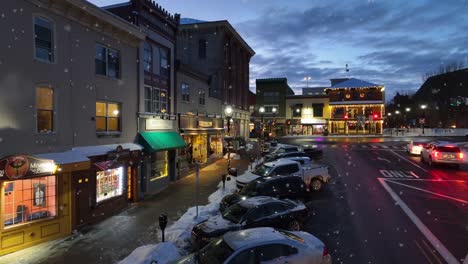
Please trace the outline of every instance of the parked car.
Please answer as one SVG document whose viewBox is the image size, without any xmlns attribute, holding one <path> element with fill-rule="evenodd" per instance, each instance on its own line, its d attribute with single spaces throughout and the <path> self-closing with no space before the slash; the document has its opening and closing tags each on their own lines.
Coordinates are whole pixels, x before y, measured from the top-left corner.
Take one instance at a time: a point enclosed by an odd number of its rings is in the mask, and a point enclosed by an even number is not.
<svg viewBox="0 0 468 264">
<path fill-rule="evenodd" d="M 301 150 L 303 150 L 302 149 L 296 146 L 292 145 L 280 144 L 275 145 L 277 146 L 271 146 L 268 154 L 273 155 L 288 152 L 297 152 Z"/>
<path fill-rule="evenodd" d="M 240 231 L 228 232 L 221 237 L 215 239 L 199 251 L 198 251 L 171 263 L 176 264 L 235 264 L 266 263 L 313 264 L 331 264 L 332 258 L 323 242 L 314 236 L 306 232 L 296 231 L 292 232 L 265 227 L 259 227 Z"/>
<path fill-rule="evenodd" d="M 265 162 L 273 161 L 281 158 L 300 157 L 307 157 L 313 160 L 317 160 L 321 158 L 323 154 L 322 150 L 314 151 L 309 150 L 305 148 L 304 151 L 284 152 L 283 153 L 269 154 L 265 156 L 264 161 Z M 306 153 L 305 149 L 306 150 L 308 151 Z"/>
<path fill-rule="evenodd" d="M 251 182 L 242 188 L 239 192 L 225 196 L 220 203 L 220 211 L 223 212 L 232 205 L 242 200 L 256 196 L 270 196 L 282 199 L 286 198 L 291 199 L 296 199 L 305 197 L 308 194 L 306 190 L 305 184 L 300 177 L 292 176 L 276 176 L 272 177 L 260 178 Z"/>
<path fill-rule="evenodd" d="M 424 143 L 420 142 L 414 142 L 411 140 L 406 146 L 406 151 L 411 155 L 420 155 L 423 148 L 424 147 Z"/>
<path fill-rule="evenodd" d="M 317 160 L 322 159 L 323 155 L 323 150 L 315 147 L 310 147 L 308 146 L 303 148 L 303 151 L 308 154 L 308 158 L 309 157 L 312 159 Z"/>
<path fill-rule="evenodd" d="M 258 196 L 245 199 L 234 204 L 228 208 L 220 215 L 213 217 L 196 225 L 192 230 L 192 241 L 195 248 L 205 245 L 211 239 L 222 235 L 226 232 L 256 227 L 273 227 L 284 228 L 296 231 L 300 230 L 303 220 L 308 216 L 308 211 L 304 204 L 288 200 L 280 200 L 272 197 L 264 196 Z"/>
<path fill-rule="evenodd" d="M 452 165 L 458 168 L 460 164 L 464 162 L 464 155 L 460 148 L 452 144 L 442 144 L 437 142 L 433 142 L 423 147 L 421 154 L 421 158 L 422 162 L 427 162 L 430 166 L 434 166 L 434 165 L 443 163 Z"/>
<path fill-rule="evenodd" d="M 248 171 L 236 178 L 236 185 L 239 190 L 243 188 L 247 184 L 261 177 L 267 177 L 279 175 L 286 176 L 291 175 L 301 177 L 306 184 L 307 190 L 311 190 L 318 191 L 322 189 L 324 183 L 329 182 L 330 178 L 328 166 L 316 163 L 306 166 L 302 166 L 299 162 L 289 159 L 277 159 L 279 160 L 265 163 L 251 172 Z"/>
</svg>

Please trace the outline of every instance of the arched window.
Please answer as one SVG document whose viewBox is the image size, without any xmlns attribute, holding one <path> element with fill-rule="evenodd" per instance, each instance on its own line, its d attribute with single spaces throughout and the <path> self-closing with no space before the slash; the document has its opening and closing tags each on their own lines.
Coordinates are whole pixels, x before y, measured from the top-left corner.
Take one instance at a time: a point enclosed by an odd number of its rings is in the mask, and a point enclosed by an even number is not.
<svg viewBox="0 0 468 264">
<path fill-rule="evenodd" d="M 146 42 L 144 44 L 144 71 L 151 72 L 152 72 L 152 48 L 150 43 Z"/>
</svg>

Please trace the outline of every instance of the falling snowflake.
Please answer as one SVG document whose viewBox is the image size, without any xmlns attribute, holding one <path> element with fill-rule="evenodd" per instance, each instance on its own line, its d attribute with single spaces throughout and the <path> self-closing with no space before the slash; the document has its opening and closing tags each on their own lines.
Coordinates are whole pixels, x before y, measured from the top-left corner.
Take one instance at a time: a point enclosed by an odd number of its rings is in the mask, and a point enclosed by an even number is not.
<svg viewBox="0 0 468 264">
<path fill-rule="evenodd" d="M 427 211 L 427 214 L 430 215 L 431 213 L 431 211 Z"/>
<path fill-rule="evenodd" d="M 69 69 L 68 71 L 68 68 L 65 68 L 64 71 L 66 73 L 68 73 Z"/>
<path fill-rule="evenodd" d="M 3 138 L 0 138 L 0 143 L 3 142 Z"/>
<path fill-rule="evenodd" d="M 64 26 L 64 30 L 69 32 L 70 30 L 71 32 L 71 26 L 68 24 Z"/>
<path fill-rule="evenodd" d="M 404 246 L 404 243 L 399 243 L 399 246 L 402 247 Z"/>
</svg>

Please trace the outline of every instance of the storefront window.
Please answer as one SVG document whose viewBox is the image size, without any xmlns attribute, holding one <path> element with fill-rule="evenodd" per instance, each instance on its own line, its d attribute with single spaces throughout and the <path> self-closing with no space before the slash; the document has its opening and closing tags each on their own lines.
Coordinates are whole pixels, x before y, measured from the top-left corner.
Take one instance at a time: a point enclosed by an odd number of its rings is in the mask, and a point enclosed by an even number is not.
<svg viewBox="0 0 468 264">
<path fill-rule="evenodd" d="M 161 152 L 157 152 L 152 155 L 151 166 L 151 176 L 150 181 L 156 180 L 156 179 L 169 176 L 168 175 L 168 153 L 167 151 L 163 151 Z"/>
<path fill-rule="evenodd" d="M 4 226 L 9 227 L 36 220 L 50 218 L 56 216 L 56 176 L 46 176 L 29 179 L 12 181 L 3 183 L 3 188 L 4 202 L 2 206 Z"/>
<path fill-rule="evenodd" d="M 114 169 L 109 169 L 105 171 L 97 171 L 97 189 L 96 198 L 97 202 L 98 202 L 118 196 L 122 195 L 123 193 L 124 170 L 123 167 L 121 167 Z"/>
</svg>

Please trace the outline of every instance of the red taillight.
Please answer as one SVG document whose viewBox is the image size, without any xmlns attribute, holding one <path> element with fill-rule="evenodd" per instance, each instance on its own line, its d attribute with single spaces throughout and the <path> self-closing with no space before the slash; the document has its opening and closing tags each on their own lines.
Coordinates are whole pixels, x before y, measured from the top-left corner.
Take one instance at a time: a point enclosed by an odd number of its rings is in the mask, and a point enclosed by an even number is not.
<svg viewBox="0 0 468 264">
<path fill-rule="evenodd" d="M 417 146 L 424 147 L 422 146 L 424 145 L 420 144 Z"/>
<path fill-rule="evenodd" d="M 464 157 L 463 153 L 461 151 L 459 154 L 459 159 L 463 159 Z"/>
<path fill-rule="evenodd" d="M 323 257 L 330 255 L 329 254 L 328 250 L 326 246 L 324 246 L 323 251 Z"/>
<path fill-rule="evenodd" d="M 436 157 L 436 159 L 439 155 L 439 154 L 436 150 L 434 153 L 434 157 Z"/>
</svg>

